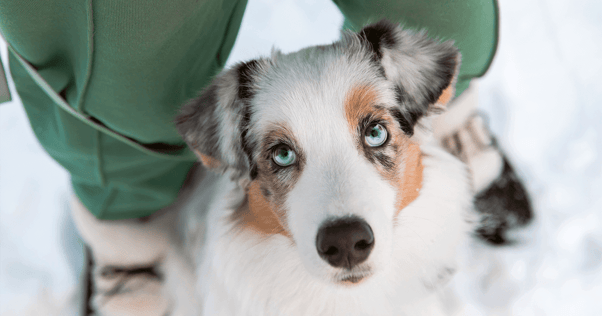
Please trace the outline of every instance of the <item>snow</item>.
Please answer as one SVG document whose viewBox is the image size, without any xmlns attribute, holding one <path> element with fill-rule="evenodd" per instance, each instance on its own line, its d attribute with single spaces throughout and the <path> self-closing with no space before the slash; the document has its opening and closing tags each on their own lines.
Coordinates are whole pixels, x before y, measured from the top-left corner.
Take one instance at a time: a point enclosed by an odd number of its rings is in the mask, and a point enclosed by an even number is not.
<svg viewBox="0 0 602 316">
<path fill-rule="evenodd" d="M 602 315 L 602 191 L 602 95 L 602 2 L 595 0 L 504 0 L 500 2 L 501 22 L 501 40 L 495 61 L 487 75 L 479 81 L 481 110 L 488 114 L 492 130 L 524 179 L 533 199 L 537 219 L 527 228 L 514 233 L 518 243 L 512 247 L 493 248 L 476 241 L 462 249 L 460 271 L 452 282 L 458 297 L 466 303 L 464 315 Z M 14 101 L 0 106 L 0 315 L 24 315 L 23 310 L 40 294 L 49 301 L 66 300 L 75 291 L 83 263 L 82 249 L 68 216 L 67 202 L 71 193 L 67 173 L 45 153 L 35 138 L 12 86 Z M 342 17 L 333 3 L 327 1 L 251 0 L 229 63 L 265 55 L 275 46 L 286 52 L 310 45 L 328 43 L 337 39 Z M 6 45 L 1 42 L 2 59 L 7 70 Z M 41 315 L 40 311 L 30 311 L 32 315 Z"/>
</svg>

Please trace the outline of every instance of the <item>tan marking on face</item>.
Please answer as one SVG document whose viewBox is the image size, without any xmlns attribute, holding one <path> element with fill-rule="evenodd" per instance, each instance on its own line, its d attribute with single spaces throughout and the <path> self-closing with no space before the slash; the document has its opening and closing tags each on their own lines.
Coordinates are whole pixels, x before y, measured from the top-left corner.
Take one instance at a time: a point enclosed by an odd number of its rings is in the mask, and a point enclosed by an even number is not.
<svg viewBox="0 0 602 316">
<path fill-rule="evenodd" d="M 197 150 L 194 150 L 195 154 L 197 155 L 204 166 L 211 169 L 220 167 L 222 163 L 218 160 L 212 157 L 203 154 Z"/>
<path fill-rule="evenodd" d="M 423 180 L 423 174 L 422 155 L 419 146 L 414 143 L 410 143 L 404 153 L 404 171 L 403 176 L 399 179 L 396 205 L 397 214 L 415 200 L 419 195 Z"/>
<path fill-rule="evenodd" d="M 388 147 L 397 146 L 397 151 L 394 155 L 394 168 L 386 169 L 378 163 L 375 164 L 378 172 L 396 189 L 396 199 L 395 204 L 396 216 L 406 207 L 418 197 L 422 186 L 423 169 L 421 152 L 419 146 L 411 141 L 408 137 L 397 128 L 388 130 L 390 139 Z M 386 119 L 392 123 L 393 118 L 387 116 Z M 387 150 L 390 157 L 393 150 Z"/>
<path fill-rule="evenodd" d="M 364 85 L 353 87 L 347 94 L 344 102 L 345 110 L 345 115 L 350 127 L 355 128 L 361 119 L 372 112 L 377 99 L 377 94 L 373 87 Z"/>
<path fill-rule="evenodd" d="M 454 85 L 455 84 L 451 84 L 445 89 L 444 89 L 442 93 L 436 102 L 436 104 L 438 104 L 442 106 L 446 106 L 451 99 L 453 98 L 455 90 Z"/>
<path fill-rule="evenodd" d="M 256 155 L 258 171 L 257 177 L 249 184 L 247 194 L 247 204 L 237 210 L 234 215 L 239 227 L 252 229 L 257 232 L 266 235 L 280 234 L 292 238 L 287 228 L 285 204 L 287 195 L 294 186 L 304 165 L 304 157 L 300 149 L 295 146 L 297 142 L 289 128 L 284 124 L 275 124 L 266 130 L 266 133 L 259 146 L 260 150 Z M 297 159 L 295 165 L 283 168 L 277 166 L 272 160 L 272 149 L 280 144 L 286 144 L 296 151 Z"/>
<path fill-rule="evenodd" d="M 284 228 L 277 213 L 276 208 L 273 204 L 266 200 L 260 189 L 260 185 L 258 181 L 252 181 L 248 187 L 247 200 L 234 214 L 233 220 L 237 223 L 237 227 L 244 229 L 251 229 L 256 232 L 265 235 L 281 234 L 288 237 L 292 237 Z"/>
<path fill-rule="evenodd" d="M 421 160 L 421 153 L 418 145 L 412 143 L 408 137 L 398 128 L 387 128 L 388 132 L 391 139 L 387 147 L 383 148 L 381 152 L 394 159 L 395 167 L 386 170 L 379 162 L 374 163 L 378 172 L 396 188 L 396 217 L 402 209 L 406 207 L 419 196 L 419 192 L 422 186 L 422 178 L 423 168 Z M 376 109 L 374 106 L 378 99 L 376 91 L 371 86 L 358 86 L 349 91 L 345 100 L 345 110 L 346 118 L 353 133 L 356 133 L 360 120 L 369 115 L 382 118 L 390 122 L 389 127 L 396 126 L 395 119 L 388 114 L 384 114 L 386 111 Z M 440 101 L 447 103 L 453 95 L 453 85 L 443 91 Z M 359 135 L 361 141 L 363 141 L 363 135 Z M 397 147 L 396 153 L 393 149 L 393 146 Z"/>
</svg>

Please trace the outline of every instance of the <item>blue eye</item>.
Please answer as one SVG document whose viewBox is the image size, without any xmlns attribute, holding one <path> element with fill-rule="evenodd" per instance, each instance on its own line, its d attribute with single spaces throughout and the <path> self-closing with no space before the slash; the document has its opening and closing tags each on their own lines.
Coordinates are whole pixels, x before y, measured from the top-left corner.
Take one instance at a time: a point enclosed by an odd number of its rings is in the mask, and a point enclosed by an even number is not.
<svg viewBox="0 0 602 316">
<path fill-rule="evenodd" d="M 292 165 L 296 160 L 296 155 L 294 151 L 289 147 L 285 145 L 281 145 L 274 150 L 272 156 L 275 163 L 280 166 L 284 167 Z"/>
<path fill-rule="evenodd" d="M 371 147 L 376 147 L 380 146 L 386 142 L 388 134 L 386 129 L 380 124 L 374 123 L 369 126 L 366 130 L 365 135 L 365 140 L 367 144 Z"/>
</svg>

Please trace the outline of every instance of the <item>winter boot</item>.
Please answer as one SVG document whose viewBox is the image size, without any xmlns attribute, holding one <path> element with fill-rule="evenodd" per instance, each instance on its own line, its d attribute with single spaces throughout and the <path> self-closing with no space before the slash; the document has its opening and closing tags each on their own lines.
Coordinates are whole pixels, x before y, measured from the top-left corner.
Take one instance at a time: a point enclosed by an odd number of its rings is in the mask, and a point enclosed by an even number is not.
<svg viewBox="0 0 602 316">
<path fill-rule="evenodd" d="M 475 207 L 482 216 L 476 232 L 481 238 L 492 244 L 498 245 L 507 244 L 506 230 L 526 225 L 533 217 L 530 200 L 521 180 L 491 134 L 482 115 L 477 114 L 477 87 L 473 82 L 470 87 L 457 98 L 451 102 L 446 112 L 434 119 L 433 126 L 433 132 L 443 147 L 466 163 L 471 172 L 473 188 L 475 193 Z"/>
</svg>

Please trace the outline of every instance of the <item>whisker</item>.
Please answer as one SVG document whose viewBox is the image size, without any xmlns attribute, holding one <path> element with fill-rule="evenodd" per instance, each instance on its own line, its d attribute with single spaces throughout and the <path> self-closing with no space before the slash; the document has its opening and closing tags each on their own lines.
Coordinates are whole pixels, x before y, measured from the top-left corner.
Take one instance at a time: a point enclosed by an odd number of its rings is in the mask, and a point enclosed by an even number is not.
<svg viewBox="0 0 602 316">
<path fill-rule="evenodd" d="M 407 229 L 415 234 L 422 240 L 426 247 L 427 246 L 430 244 L 426 243 L 426 242 L 417 232 L 412 229 L 408 227 L 406 227 Z"/>
</svg>

